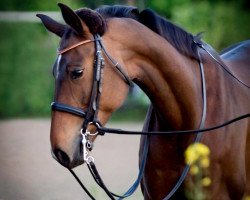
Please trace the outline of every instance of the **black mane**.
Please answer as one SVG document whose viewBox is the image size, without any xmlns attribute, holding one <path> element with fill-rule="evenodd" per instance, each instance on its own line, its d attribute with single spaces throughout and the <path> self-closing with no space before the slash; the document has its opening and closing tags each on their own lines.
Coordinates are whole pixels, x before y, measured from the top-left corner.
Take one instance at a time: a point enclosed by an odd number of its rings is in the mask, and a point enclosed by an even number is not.
<svg viewBox="0 0 250 200">
<path fill-rule="evenodd" d="M 128 6 L 115 5 L 113 6 L 103 6 L 95 10 L 99 13 L 105 18 L 115 17 L 122 18 L 131 18 L 136 20 L 139 21 L 139 11 L 136 7 Z"/>
<path fill-rule="evenodd" d="M 197 46 L 193 43 L 194 36 L 190 33 L 187 32 L 183 29 L 164 18 L 160 16 L 150 9 L 146 9 L 140 12 L 137 8 L 129 6 L 104 6 L 95 10 L 99 13 L 105 18 L 117 17 L 122 18 L 131 18 L 141 23 L 149 28 L 164 38 L 182 54 L 192 58 L 198 59 L 197 50 Z"/>
<path fill-rule="evenodd" d="M 197 51 L 197 47 L 193 41 L 194 37 L 191 33 L 189 33 L 180 27 L 176 25 L 164 18 L 156 14 L 156 13 L 149 9 L 144 9 L 140 14 L 140 22 L 149 28 L 163 37 L 171 44 L 181 53 L 189 57 L 193 58 L 198 59 Z"/>
</svg>

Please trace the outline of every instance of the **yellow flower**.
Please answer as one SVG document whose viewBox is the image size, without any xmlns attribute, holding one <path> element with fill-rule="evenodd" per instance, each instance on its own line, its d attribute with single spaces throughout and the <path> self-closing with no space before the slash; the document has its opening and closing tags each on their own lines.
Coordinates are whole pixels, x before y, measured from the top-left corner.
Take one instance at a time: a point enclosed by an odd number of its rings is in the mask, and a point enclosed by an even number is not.
<svg viewBox="0 0 250 200">
<path fill-rule="evenodd" d="M 202 186 L 206 187 L 210 185 L 211 185 L 211 179 L 208 177 L 204 177 L 201 181 Z"/>
<path fill-rule="evenodd" d="M 247 196 L 243 199 L 246 200 L 250 200 L 250 196 Z"/>
<path fill-rule="evenodd" d="M 201 143 L 196 143 L 195 146 L 196 144 L 195 148 L 197 148 L 197 152 L 198 151 L 200 156 L 209 156 L 210 152 L 209 148 L 205 145 Z"/>
<path fill-rule="evenodd" d="M 195 143 L 193 144 L 192 144 L 186 149 L 185 154 L 185 160 L 187 164 L 191 165 L 195 163 L 200 157 L 208 157 L 210 153 L 210 152 L 209 148 L 205 145 L 201 143 Z"/>
<path fill-rule="evenodd" d="M 192 150 L 194 149 L 192 149 L 188 147 L 188 148 L 185 152 L 185 160 L 187 164 L 191 165 L 195 163 L 198 159 L 198 156 L 195 151 Z"/>
<path fill-rule="evenodd" d="M 199 173 L 199 167 L 196 165 L 192 165 L 190 168 L 190 173 L 191 175 L 195 175 Z"/>
<path fill-rule="evenodd" d="M 202 158 L 201 158 L 200 162 L 200 166 L 203 168 L 208 168 L 210 165 L 210 161 L 208 157 L 204 157 Z"/>
</svg>

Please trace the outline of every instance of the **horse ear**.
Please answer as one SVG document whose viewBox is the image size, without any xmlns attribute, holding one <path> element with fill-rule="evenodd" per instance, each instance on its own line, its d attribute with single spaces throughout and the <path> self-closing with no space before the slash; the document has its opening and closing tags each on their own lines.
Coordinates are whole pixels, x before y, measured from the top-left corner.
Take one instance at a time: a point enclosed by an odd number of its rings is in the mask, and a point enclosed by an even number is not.
<svg viewBox="0 0 250 200">
<path fill-rule="evenodd" d="M 62 14 L 63 18 L 68 25 L 72 28 L 79 34 L 80 34 L 80 35 L 84 33 L 84 31 L 83 26 L 81 20 L 78 16 L 72 9 L 65 5 L 61 3 L 58 3 L 59 8 L 60 7 Z"/>
<path fill-rule="evenodd" d="M 98 34 L 101 36 L 103 35 L 106 29 L 106 23 L 103 17 L 97 12 L 93 10 L 87 8 L 84 8 L 76 10 L 76 13 L 80 18 L 86 25 L 91 33 L 91 34 L 96 35 L 94 34 Z"/>
<path fill-rule="evenodd" d="M 36 16 L 41 19 L 42 23 L 43 23 L 47 30 L 59 36 L 60 37 L 62 37 L 65 31 L 66 27 L 66 26 L 62 24 L 57 22 L 51 18 L 45 15 L 41 14 L 37 14 Z"/>
</svg>

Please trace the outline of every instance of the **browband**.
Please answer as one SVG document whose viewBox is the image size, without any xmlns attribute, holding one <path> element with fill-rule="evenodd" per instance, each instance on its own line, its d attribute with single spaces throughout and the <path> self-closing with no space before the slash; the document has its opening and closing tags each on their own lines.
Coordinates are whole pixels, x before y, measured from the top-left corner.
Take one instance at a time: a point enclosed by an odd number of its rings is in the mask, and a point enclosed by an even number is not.
<svg viewBox="0 0 250 200">
<path fill-rule="evenodd" d="M 61 50 L 58 49 L 57 52 L 60 56 L 61 55 L 69 51 L 70 50 L 82 45 L 88 43 L 96 41 L 94 40 L 86 40 L 82 41 L 71 46 Z"/>
</svg>

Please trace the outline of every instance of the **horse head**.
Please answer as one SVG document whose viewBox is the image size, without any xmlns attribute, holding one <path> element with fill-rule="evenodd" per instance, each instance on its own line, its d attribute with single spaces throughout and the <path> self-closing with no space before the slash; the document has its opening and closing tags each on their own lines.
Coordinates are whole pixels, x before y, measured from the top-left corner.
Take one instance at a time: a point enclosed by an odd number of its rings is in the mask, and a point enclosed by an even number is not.
<svg viewBox="0 0 250 200">
<path fill-rule="evenodd" d="M 86 125 L 85 120 L 78 116 L 71 113 L 63 112 L 57 109 L 53 110 L 52 115 L 50 138 L 53 156 L 64 166 L 68 168 L 72 168 L 83 163 L 82 141 L 81 130 L 84 123 L 87 130 L 94 133 L 96 127 L 89 125 L 94 119 L 98 120 L 98 124 L 105 124 L 115 110 L 119 108 L 125 99 L 130 88 L 124 79 L 123 74 L 128 80 L 128 76 L 125 72 L 121 73 L 117 73 L 117 69 L 114 68 L 118 66 L 110 56 L 115 54 L 115 60 L 122 64 L 122 59 L 115 53 L 115 49 L 108 44 L 109 39 L 105 40 L 105 46 L 109 47 L 108 49 L 109 55 L 98 57 L 97 54 L 103 54 L 99 50 L 103 51 L 102 47 L 101 38 L 107 31 L 107 27 L 106 22 L 102 16 L 97 12 L 89 9 L 81 9 L 74 11 L 64 4 L 58 4 L 61 10 L 64 19 L 67 25 L 57 22 L 45 15 L 39 14 L 37 15 L 42 21 L 47 30 L 55 34 L 61 38 L 60 45 L 58 51 L 58 55 L 53 68 L 53 75 L 55 79 L 55 92 L 54 101 L 61 105 L 65 105 L 86 111 L 88 120 Z M 102 62 L 99 67 L 101 69 L 95 69 L 98 62 Z M 93 135 L 91 142 L 96 138 Z M 100 48 L 98 51 L 97 42 Z M 104 66 L 104 59 L 105 57 L 105 69 Z"/>
</svg>

